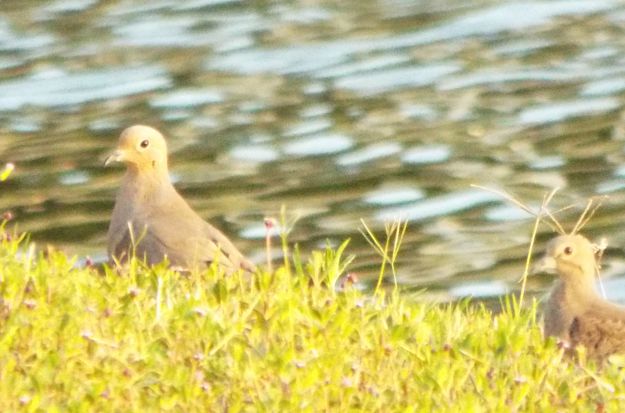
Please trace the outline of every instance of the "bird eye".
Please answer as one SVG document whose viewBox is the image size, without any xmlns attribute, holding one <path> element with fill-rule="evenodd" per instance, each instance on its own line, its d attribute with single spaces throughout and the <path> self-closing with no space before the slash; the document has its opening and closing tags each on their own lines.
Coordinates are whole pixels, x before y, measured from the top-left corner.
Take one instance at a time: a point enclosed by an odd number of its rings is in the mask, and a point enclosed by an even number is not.
<svg viewBox="0 0 625 413">
<path fill-rule="evenodd" d="M 144 149 L 148 147 L 150 143 L 148 139 L 144 139 L 140 144 L 140 147 Z"/>
<path fill-rule="evenodd" d="M 574 252 L 573 251 L 572 247 L 568 246 L 564 248 L 564 254 L 566 255 L 570 255 Z"/>
</svg>

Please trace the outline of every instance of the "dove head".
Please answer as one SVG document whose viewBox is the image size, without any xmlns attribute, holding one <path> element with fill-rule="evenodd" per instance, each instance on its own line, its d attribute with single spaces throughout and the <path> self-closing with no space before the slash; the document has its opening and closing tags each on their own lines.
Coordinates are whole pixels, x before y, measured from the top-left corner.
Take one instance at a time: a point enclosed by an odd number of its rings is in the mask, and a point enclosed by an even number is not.
<svg viewBox="0 0 625 413">
<path fill-rule="evenodd" d="M 120 135 L 118 145 L 115 152 L 106 159 L 105 166 L 112 162 L 124 162 L 128 167 L 129 171 L 137 173 L 160 174 L 167 174 L 167 146 L 164 138 L 160 132 L 155 129 L 148 126 L 140 125 L 135 125 L 125 129 Z"/>
<path fill-rule="evenodd" d="M 597 271 L 597 266 L 595 254 L 595 249 L 591 243 L 583 236 L 578 234 L 574 235 L 562 235 L 550 241 L 547 246 L 547 250 L 545 256 L 536 263 L 534 267 L 534 272 L 539 272 L 556 273 L 565 282 L 570 281 L 579 284 L 585 284 L 592 285 Z"/>
</svg>

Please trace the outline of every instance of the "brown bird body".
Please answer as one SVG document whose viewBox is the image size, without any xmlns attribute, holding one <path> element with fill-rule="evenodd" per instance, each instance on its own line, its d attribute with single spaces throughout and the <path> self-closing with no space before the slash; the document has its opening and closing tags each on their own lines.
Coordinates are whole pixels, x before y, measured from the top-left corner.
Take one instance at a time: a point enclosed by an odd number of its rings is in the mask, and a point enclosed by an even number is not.
<svg viewBox="0 0 625 413">
<path fill-rule="evenodd" d="M 562 235 L 549 242 L 545 256 L 535 266 L 536 271 L 556 273 L 559 277 L 546 304 L 544 318 L 546 336 L 555 336 L 573 346 L 582 345 L 586 347 L 589 355 L 599 358 L 605 357 L 613 353 L 625 352 L 625 308 L 607 301 L 600 296 L 596 288 L 595 280 L 597 273 L 597 266 L 594 247 L 587 239 L 580 235 Z"/>
<path fill-rule="evenodd" d="M 254 265 L 242 255 L 227 237 L 196 214 L 175 189 L 169 179 L 167 160 L 167 147 L 164 137 L 156 130 L 148 126 L 136 125 L 123 130 L 116 151 L 106 160 L 105 164 L 115 161 L 127 164 L 127 171 L 122 181 L 116 200 L 108 232 L 108 258 L 123 261 L 134 252 L 138 258 L 144 258 L 148 264 L 156 264 L 167 258 L 171 265 L 187 268 L 201 268 L 214 261 L 227 270 L 232 271 L 240 268 L 249 271 L 254 271 Z"/>
</svg>

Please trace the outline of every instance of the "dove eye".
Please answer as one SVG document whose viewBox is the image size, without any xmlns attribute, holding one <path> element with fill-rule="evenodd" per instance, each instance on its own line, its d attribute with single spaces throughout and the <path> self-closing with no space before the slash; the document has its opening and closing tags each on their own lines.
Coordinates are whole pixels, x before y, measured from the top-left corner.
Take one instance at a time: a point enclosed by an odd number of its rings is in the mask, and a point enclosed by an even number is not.
<svg viewBox="0 0 625 413">
<path fill-rule="evenodd" d="M 150 143 L 148 139 L 144 139 L 140 144 L 140 147 L 144 149 L 148 147 Z"/>
<path fill-rule="evenodd" d="M 564 248 L 564 254 L 566 255 L 570 255 L 574 252 L 573 251 L 572 247 L 568 246 Z"/>
</svg>

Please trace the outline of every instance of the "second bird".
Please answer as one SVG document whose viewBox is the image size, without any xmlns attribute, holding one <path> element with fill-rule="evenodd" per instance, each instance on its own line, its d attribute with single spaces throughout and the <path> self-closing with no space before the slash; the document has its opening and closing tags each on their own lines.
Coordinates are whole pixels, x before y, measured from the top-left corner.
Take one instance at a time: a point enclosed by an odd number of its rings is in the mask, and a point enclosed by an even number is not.
<svg viewBox="0 0 625 413">
<path fill-rule="evenodd" d="M 169 178 L 166 141 L 159 131 L 148 126 L 136 125 L 126 129 L 121 133 L 116 151 L 106 159 L 105 165 L 115 162 L 124 162 L 128 167 L 117 196 L 108 233 L 108 254 L 110 259 L 124 261 L 134 251 L 137 257 L 145 259 L 148 264 L 156 264 L 167 258 L 171 265 L 187 268 L 202 268 L 214 261 L 228 271 L 240 269 L 254 272 L 254 265 L 240 253 L 227 237 L 196 214 L 173 186 Z"/>
<path fill-rule="evenodd" d="M 562 235 L 550 241 L 545 256 L 535 264 L 535 272 L 557 273 L 559 277 L 545 306 L 545 335 L 557 337 L 573 346 L 582 345 L 586 347 L 589 355 L 599 359 L 603 359 L 613 353 L 625 353 L 625 308 L 607 301 L 600 296 L 595 285 L 598 271 L 594 247 L 584 236 L 578 235 Z"/>
</svg>

